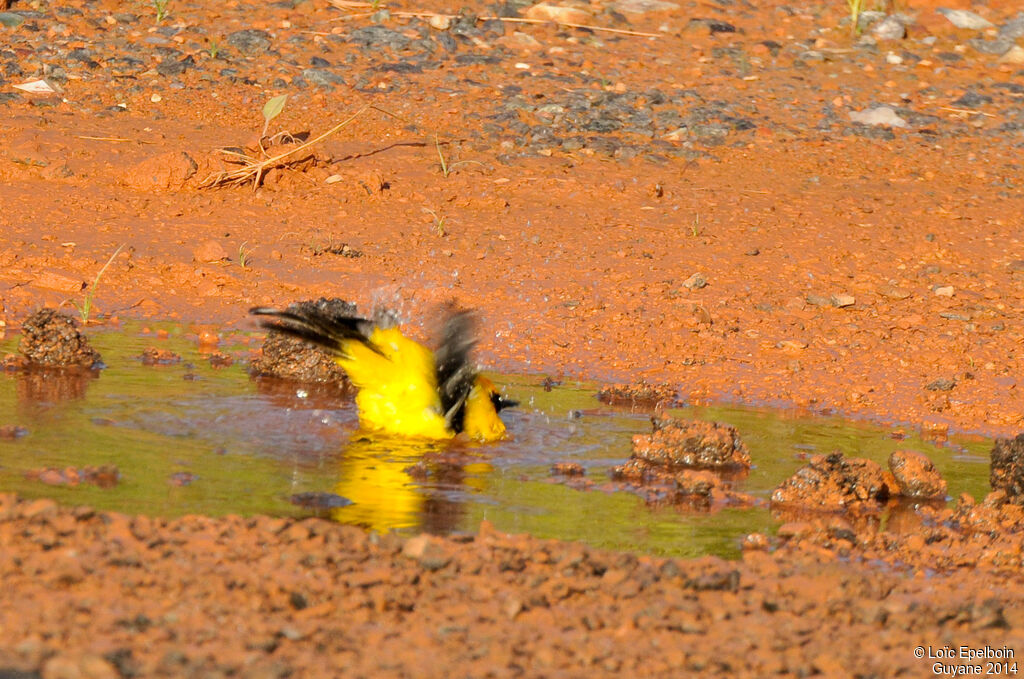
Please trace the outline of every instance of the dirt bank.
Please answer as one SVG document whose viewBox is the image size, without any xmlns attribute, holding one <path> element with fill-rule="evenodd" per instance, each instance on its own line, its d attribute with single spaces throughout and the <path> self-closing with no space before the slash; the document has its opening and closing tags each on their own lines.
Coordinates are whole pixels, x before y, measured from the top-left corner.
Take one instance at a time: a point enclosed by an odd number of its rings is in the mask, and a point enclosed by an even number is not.
<svg viewBox="0 0 1024 679">
<path fill-rule="evenodd" d="M 370 537 L 361 530 L 316 519 L 303 520 L 186 517 L 172 522 L 58 507 L 48 499 L 27 502 L 0 495 L 0 572 L 5 586 L 0 664 L 53 677 L 177 676 L 580 676 L 676 676 L 689 673 L 798 676 L 868 676 L 927 676 L 935 659 L 915 658 L 915 647 L 1021 648 L 1024 600 L 1014 565 L 1009 571 L 983 566 L 944 573 L 917 573 L 897 564 L 869 566 L 806 540 L 773 553 L 751 550 L 740 563 L 708 558 L 692 561 L 669 560 L 595 551 L 579 545 L 497 534 L 483 524 L 479 535 L 453 539 Z"/>
</svg>

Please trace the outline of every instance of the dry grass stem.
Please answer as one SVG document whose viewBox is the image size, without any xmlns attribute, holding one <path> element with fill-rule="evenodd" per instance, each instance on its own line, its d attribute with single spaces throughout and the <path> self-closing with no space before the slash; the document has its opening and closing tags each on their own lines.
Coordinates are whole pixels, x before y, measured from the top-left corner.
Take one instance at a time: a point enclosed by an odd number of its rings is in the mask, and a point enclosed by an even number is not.
<svg viewBox="0 0 1024 679">
<path fill-rule="evenodd" d="M 76 135 L 78 139 L 114 142 L 131 142 L 141 144 L 153 144 L 154 142 L 136 139 L 112 137 L 89 136 L 85 135 Z"/>
<path fill-rule="evenodd" d="M 368 103 L 343 121 L 315 138 L 296 146 L 290 150 L 262 159 L 228 149 L 219 149 L 220 153 L 237 158 L 242 166 L 230 171 L 223 170 L 209 176 L 200 183 L 201 187 L 206 188 L 241 185 L 252 181 L 254 191 L 258 186 L 260 181 L 268 170 L 289 165 L 288 158 L 308 149 L 335 134 L 368 110 L 372 109 L 384 114 L 401 120 L 400 117 L 384 109 Z"/>
</svg>

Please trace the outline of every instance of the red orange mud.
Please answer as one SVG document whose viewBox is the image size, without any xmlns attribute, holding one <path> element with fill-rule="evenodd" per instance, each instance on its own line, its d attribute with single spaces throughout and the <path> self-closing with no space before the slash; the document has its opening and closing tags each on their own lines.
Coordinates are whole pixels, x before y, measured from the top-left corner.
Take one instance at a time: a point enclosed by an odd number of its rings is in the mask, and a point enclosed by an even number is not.
<svg viewBox="0 0 1024 679">
<path fill-rule="evenodd" d="M 414 320 L 451 298 L 482 311 L 481 355 L 499 370 L 665 385 L 682 400 L 761 403 L 905 423 L 939 435 L 951 430 L 1013 436 L 1024 427 L 1024 390 L 1020 389 L 1024 262 L 1020 233 L 1023 66 L 986 50 L 1019 8 L 1013 1 L 944 4 L 984 15 L 993 29 L 957 29 L 928 2 L 910 2 L 906 39 L 864 47 L 840 25 L 845 3 L 686 3 L 636 14 L 596 1 L 587 8 L 593 24 L 660 35 L 654 38 L 534 25 L 460 20 L 446 30 L 398 15 L 377 18 L 391 33 L 373 32 L 369 16 L 350 17 L 323 2 L 199 5 L 173 0 L 159 24 L 148 5 L 41 1 L 11 7 L 26 12 L 22 26 L 0 29 L 3 99 L 0 139 L 0 329 L 12 330 L 38 306 L 79 303 L 115 249 L 124 245 L 95 287 L 93 313 L 196 323 L 211 345 L 225 328 L 252 328 L 246 309 L 326 296 L 393 307 Z M 1020 517 L 997 497 L 987 506 L 964 498 L 955 510 L 912 510 L 885 526 L 847 526 L 837 517 L 789 522 L 780 542 L 755 536 L 743 562 L 667 562 L 484 533 L 473 540 L 375 541 L 349 527 L 268 518 L 162 521 L 3 499 L 0 514 L 0 665 L 56 677 L 191 676 L 491 676 L 798 675 L 929 676 L 934 660 L 914 658 L 914 647 L 1009 647 L 1023 653 Z M 223 166 L 219 147 L 253 147 L 266 100 L 283 92 L 291 99 L 270 130 L 320 134 L 369 102 L 402 118 L 367 111 L 291 169 L 271 170 L 258 188 L 200 189 L 201 182 Z M 909 127 L 891 130 L 855 126 L 849 112 L 892 105 Z M 57 95 L 27 94 L 11 86 L 45 77 L 60 87 Z M 471 12 L 490 16 L 498 10 L 469 2 Z"/>
</svg>

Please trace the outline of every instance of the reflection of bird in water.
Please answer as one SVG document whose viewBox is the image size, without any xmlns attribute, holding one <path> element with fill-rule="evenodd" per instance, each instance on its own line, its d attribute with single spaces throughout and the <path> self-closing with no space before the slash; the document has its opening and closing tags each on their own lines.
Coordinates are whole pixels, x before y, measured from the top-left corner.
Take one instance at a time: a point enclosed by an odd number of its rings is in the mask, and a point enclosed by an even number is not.
<svg viewBox="0 0 1024 679">
<path fill-rule="evenodd" d="M 462 511 L 458 503 L 409 476 L 409 468 L 440 470 L 433 483 L 461 487 L 477 485 L 489 466 L 481 462 L 434 464 L 429 459 L 446 454 L 439 442 L 458 437 L 487 442 L 503 439 L 506 429 L 498 411 L 517 403 L 503 397 L 489 380 L 478 373 L 470 357 L 475 342 L 473 317 L 469 311 L 449 309 L 444 319 L 436 352 L 407 337 L 391 324 L 327 312 L 315 305 L 284 310 L 253 308 L 250 313 L 273 318 L 263 325 L 327 348 L 358 390 L 356 400 L 360 423 L 367 436 L 354 440 L 344 451 L 336 493 L 354 504 L 331 511 L 334 519 L 379 531 L 417 527 L 433 532 L 449 532 L 457 526 Z"/>
<path fill-rule="evenodd" d="M 274 321 L 263 325 L 323 346 L 332 354 L 358 390 L 356 398 L 360 422 L 364 430 L 403 437 L 433 440 L 451 439 L 460 434 L 474 440 L 493 441 L 504 437 L 505 426 L 498 414 L 500 409 L 517 404 L 503 397 L 489 380 L 478 373 L 471 361 L 471 351 L 475 343 L 472 314 L 464 310 L 450 310 L 444 321 L 439 345 L 435 353 L 403 335 L 397 327 L 352 316 L 331 315 L 316 307 L 288 311 L 256 307 L 250 313 L 272 317 Z"/>
<path fill-rule="evenodd" d="M 354 504 L 331 511 L 332 518 L 340 522 L 358 525 L 368 529 L 383 532 L 396 529 L 417 528 L 434 533 L 448 533 L 457 528 L 462 516 L 462 504 L 449 497 L 443 490 L 471 488 L 479 490 L 482 483 L 482 476 L 492 469 L 489 464 L 476 460 L 465 464 L 462 454 L 454 462 L 446 457 L 437 443 L 376 436 L 354 440 L 346 449 L 339 468 L 339 479 L 334 491 Z M 418 472 L 429 470 L 429 479 L 413 478 L 409 472 L 411 466 Z"/>
</svg>

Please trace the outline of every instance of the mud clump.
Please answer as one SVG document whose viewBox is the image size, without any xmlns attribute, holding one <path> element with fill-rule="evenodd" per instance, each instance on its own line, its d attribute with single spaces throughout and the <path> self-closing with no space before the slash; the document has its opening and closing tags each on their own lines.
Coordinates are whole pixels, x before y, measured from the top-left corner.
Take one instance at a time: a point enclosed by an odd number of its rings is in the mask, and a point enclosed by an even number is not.
<svg viewBox="0 0 1024 679">
<path fill-rule="evenodd" d="M 0 428 L 0 440 L 7 440 L 11 441 L 16 440 L 25 436 L 29 433 L 27 429 L 23 427 L 15 425 L 2 425 Z"/>
<path fill-rule="evenodd" d="M 352 500 L 334 493 L 319 491 L 313 491 L 311 492 L 304 492 L 291 495 L 288 501 L 293 505 L 307 509 L 314 510 L 328 510 L 340 508 L 353 504 Z"/>
<path fill-rule="evenodd" d="M 198 479 L 196 475 L 190 472 L 182 471 L 171 473 L 168 478 L 168 482 L 171 486 L 180 487 L 186 487 L 190 485 Z"/>
<path fill-rule="evenodd" d="M 707 469 L 748 469 L 751 465 L 750 454 L 734 427 L 700 421 L 687 421 L 664 416 L 652 419 L 654 430 L 652 434 L 635 436 L 633 440 L 633 458 L 654 465 Z"/>
<path fill-rule="evenodd" d="M 915 451 L 899 450 L 893 452 L 889 458 L 888 464 L 893 475 L 900 495 L 910 498 L 921 499 L 945 499 L 947 491 L 947 483 L 941 476 L 930 459 L 922 453 Z"/>
<path fill-rule="evenodd" d="M 731 482 L 721 475 L 737 476 L 744 474 L 751 465 L 750 455 L 734 428 L 724 425 L 699 421 L 686 421 L 668 417 L 652 418 L 654 431 L 651 435 L 635 436 L 633 442 L 633 454 L 627 462 L 611 469 L 612 480 L 624 482 L 649 502 L 667 502 L 707 509 L 714 505 L 751 505 L 757 502 L 753 497 L 731 490 Z"/>
<path fill-rule="evenodd" d="M 854 556 L 867 562 L 889 563 L 931 574 L 967 569 L 982 569 L 990 573 L 1003 572 L 1016 577 L 1020 573 L 1022 548 L 1024 544 L 1024 507 L 1009 503 L 1005 491 L 995 490 L 978 503 L 968 493 L 961 494 L 954 508 L 934 503 L 892 502 L 884 521 L 881 513 L 855 513 L 845 516 L 820 514 L 783 524 L 776 532 L 780 541 L 776 555 L 787 559 L 798 552 L 817 559 L 828 552 L 827 558 Z M 997 619 L 982 615 L 976 623 L 983 628 Z"/>
<path fill-rule="evenodd" d="M 95 369 L 101 362 L 100 354 L 91 347 L 87 338 L 77 329 L 74 319 L 51 308 L 43 308 L 30 316 L 22 323 L 22 334 L 18 349 L 29 364 L 47 367 L 81 367 Z"/>
<path fill-rule="evenodd" d="M 155 347 L 148 347 L 142 351 L 141 360 L 142 364 L 147 366 L 164 365 L 172 365 L 181 362 L 181 356 L 169 350 Z"/>
<path fill-rule="evenodd" d="M 119 469 L 114 465 L 102 465 L 100 466 L 88 466 L 80 468 L 70 467 L 62 469 L 50 467 L 32 470 L 26 473 L 27 478 L 37 480 L 44 484 L 58 486 L 77 486 L 81 484 L 90 484 L 102 488 L 111 488 L 116 486 L 120 479 Z"/>
<path fill-rule="evenodd" d="M 566 462 L 553 464 L 551 468 L 551 473 L 556 476 L 575 477 L 580 477 L 585 475 L 585 470 L 583 466 L 578 463 Z"/>
<path fill-rule="evenodd" d="M 673 406 L 679 402 L 676 389 L 666 384 L 651 385 L 642 380 L 636 384 L 626 385 L 606 385 L 601 387 L 597 396 L 599 401 L 612 405 L 621 405 L 633 407 Z"/>
<path fill-rule="evenodd" d="M 189 154 L 182 151 L 170 151 L 147 159 L 130 168 L 120 177 L 121 183 L 130 188 L 141 191 L 152 190 L 180 190 L 190 182 L 199 172 L 200 166 Z"/>
<path fill-rule="evenodd" d="M 896 483 L 891 474 L 887 474 L 880 465 L 870 460 L 857 458 L 846 458 L 840 451 L 827 456 L 814 455 L 809 463 L 775 489 L 770 500 L 774 505 L 797 506 L 811 509 L 830 510 L 840 510 L 856 506 L 868 507 L 886 502 L 895 491 Z"/>
<path fill-rule="evenodd" d="M 344 370 L 321 348 L 271 328 L 264 343 L 261 356 L 251 361 L 252 374 L 301 382 L 333 384 L 348 386 L 349 382 Z M 288 311 L 298 312 L 316 310 L 340 317 L 351 316 L 356 313 L 356 305 L 337 298 L 321 298 L 315 301 L 302 301 L 289 306 Z"/>
<path fill-rule="evenodd" d="M 1005 493 L 1007 502 L 1018 505 L 1024 505 L 1024 432 L 1013 438 L 1004 438 L 996 439 L 994 447 L 991 453 L 990 484 L 994 491 L 1001 491 Z"/>
<path fill-rule="evenodd" d="M 228 367 L 234 364 L 234 359 L 230 356 L 221 352 L 213 352 L 208 357 L 209 363 L 211 367 L 216 369 Z"/>
</svg>

